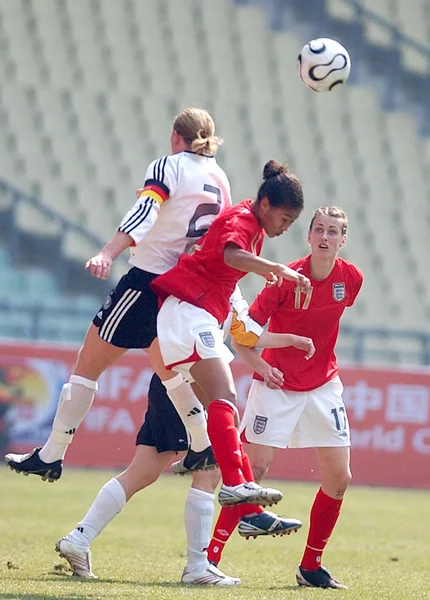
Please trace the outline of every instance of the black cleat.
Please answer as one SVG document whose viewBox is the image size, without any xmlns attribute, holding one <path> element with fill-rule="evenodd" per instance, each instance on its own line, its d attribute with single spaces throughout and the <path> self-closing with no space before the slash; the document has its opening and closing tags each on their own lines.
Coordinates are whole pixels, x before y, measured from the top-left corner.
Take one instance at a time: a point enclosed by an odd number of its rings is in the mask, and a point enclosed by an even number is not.
<svg viewBox="0 0 430 600">
<path fill-rule="evenodd" d="M 275 514 L 269 511 L 265 511 L 258 514 L 248 515 L 241 518 L 238 525 L 238 529 L 239 535 L 246 538 L 261 536 L 267 535 L 278 536 L 288 535 L 292 532 L 295 532 L 302 527 L 302 522 L 297 519 L 285 517 L 279 517 Z"/>
<path fill-rule="evenodd" d="M 326 568 L 321 566 L 320 568 L 314 571 L 308 571 L 299 566 L 296 572 L 296 580 L 299 586 L 326 588 L 339 589 L 348 589 L 347 586 L 340 583 L 332 577 L 330 573 Z"/>
<path fill-rule="evenodd" d="M 212 447 L 210 446 L 199 452 L 195 452 L 190 448 L 185 456 L 171 465 L 171 470 L 176 474 L 180 475 L 191 474 L 196 471 L 205 471 L 213 469 L 217 467 L 217 464 L 213 452 Z"/>
<path fill-rule="evenodd" d="M 5 456 L 6 463 L 12 470 L 27 476 L 31 474 L 37 475 L 41 477 L 43 481 L 53 482 L 59 479 L 62 474 L 62 460 L 58 460 L 51 463 L 46 463 L 39 458 L 39 453 L 42 448 L 35 448 L 33 451 L 27 454 L 18 454 L 10 453 Z"/>
</svg>

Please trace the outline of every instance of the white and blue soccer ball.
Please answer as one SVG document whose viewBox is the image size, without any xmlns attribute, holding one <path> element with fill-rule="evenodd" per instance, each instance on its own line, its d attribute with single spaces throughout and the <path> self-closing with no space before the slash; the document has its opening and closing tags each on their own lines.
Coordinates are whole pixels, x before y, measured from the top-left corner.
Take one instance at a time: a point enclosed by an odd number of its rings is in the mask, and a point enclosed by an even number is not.
<svg viewBox="0 0 430 600">
<path fill-rule="evenodd" d="M 328 92 L 337 89 L 340 85 L 345 83 L 350 73 L 351 64 L 350 57 L 347 50 L 337 41 L 327 38 L 318 38 L 307 43 L 302 49 L 298 57 L 297 64 L 298 73 L 304 84 L 316 92 Z"/>
</svg>

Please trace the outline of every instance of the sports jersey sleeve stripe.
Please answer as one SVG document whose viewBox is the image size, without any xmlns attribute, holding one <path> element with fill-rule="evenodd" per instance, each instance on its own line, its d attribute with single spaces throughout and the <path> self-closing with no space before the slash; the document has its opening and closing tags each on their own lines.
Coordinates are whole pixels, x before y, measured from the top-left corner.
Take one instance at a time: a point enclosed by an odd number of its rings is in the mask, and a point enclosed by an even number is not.
<svg viewBox="0 0 430 600">
<path fill-rule="evenodd" d="M 136 220 L 136 218 L 140 218 L 143 213 L 145 209 L 145 205 L 141 203 L 139 203 L 133 210 L 129 212 L 129 216 L 127 218 L 127 214 L 123 221 L 120 225 L 119 230 L 122 231 L 126 229 L 130 224 Z"/>
<path fill-rule="evenodd" d="M 161 182 L 164 182 L 165 176 L 165 168 L 167 160 L 167 156 L 163 159 L 161 167 L 161 174 L 160 178 L 159 178 Z"/>
<path fill-rule="evenodd" d="M 130 217 L 126 223 L 118 229 L 123 232 L 128 234 L 141 224 L 147 217 L 155 201 L 151 198 L 147 197 L 142 205 L 139 210 Z"/>
<path fill-rule="evenodd" d="M 154 172 L 154 179 L 161 182 L 164 182 L 165 167 L 167 160 L 167 156 L 164 157 L 159 159 L 154 165 L 153 174 Z"/>
<path fill-rule="evenodd" d="M 159 180 L 158 173 L 158 166 L 160 162 L 160 159 L 154 163 L 153 170 L 153 179 L 155 180 Z"/>
</svg>

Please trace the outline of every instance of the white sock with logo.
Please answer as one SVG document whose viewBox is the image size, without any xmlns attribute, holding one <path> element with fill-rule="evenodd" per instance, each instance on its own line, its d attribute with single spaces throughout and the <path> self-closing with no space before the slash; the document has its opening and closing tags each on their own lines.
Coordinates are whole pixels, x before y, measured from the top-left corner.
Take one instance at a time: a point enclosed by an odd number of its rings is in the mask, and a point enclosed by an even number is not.
<svg viewBox="0 0 430 600">
<path fill-rule="evenodd" d="M 180 373 L 173 378 L 162 382 L 173 405 L 176 409 L 191 438 L 190 446 L 196 452 L 200 452 L 212 444 L 211 443 L 208 435 L 205 410 L 203 406 L 196 396 L 190 384 L 186 382 Z"/>
<path fill-rule="evenodd" d="M 80 550 L 86 552 L 89 548 L 92 542 L 117 514 L 122 510 L 126 503 L 126 495 L 124 489 L 117 479 L 113 478 L 102 487 L 93 503 L 82 521 L 79 522 L 74 530 L 69 534 L 69 538 L 76 547 Z"/>
<path fill-rule="evenodd" d="M 209 545 L 212 528 L 214 512 L 214 495 L 195 488 L 191 487 L 188 493 L 185 506 L 185 525 L 187 541 L 187 570 L 192 573 L 199 573 L 204 571 L 209 565 L 207 558 L 207 549 Z"/>
<path fill-rule="evenodd" d="M 90 409 L 98 388 L 98 383 L 80 376 L 72 375 L 67 383 L 63 387 L 60 396 L 55 417 L 53 422 L 52 431 L 47 441 L 39 453 L 41 460 L 47 463 L 51 463 L 57 460 L 64 458 L 68 445 L 72 442 L 74 434 L 79 426 L 82 422 Z"/>
<path fill-rule="evenodd" d="M 173 378 L 162 382 L 165 387 L 169 397 L 176 409 L 190 435 L 191 441 L 190 446 L 195 452 L 199 452 L 211 445 L 207 432 L 207 425 L 205 412 L 204 408 L 195 395 L 190 385 L 183 378 L 180 373 Z"/>
</svg>

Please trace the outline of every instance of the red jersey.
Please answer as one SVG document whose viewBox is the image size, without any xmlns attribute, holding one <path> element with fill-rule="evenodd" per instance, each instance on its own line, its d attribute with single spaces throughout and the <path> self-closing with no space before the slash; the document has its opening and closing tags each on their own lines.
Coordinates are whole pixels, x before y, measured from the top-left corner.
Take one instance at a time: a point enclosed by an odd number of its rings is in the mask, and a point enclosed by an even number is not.
<svg viewBox="0 0 430 600">
<path fill-rule="evenodd" d="M 307 294 L 301 293 L 294 283 L 284 280 L 281 287 L 266 287 L 258 296 L 250 307 L 250 316 L 261 325 L 265 325 L 270 318 L 269 331 L 277 333 L 290 333 L 312 338 L 316 349 L 314 356 L 309 360 L 305 360 L 305 352 L 293 347 L 263 350 L 262 356 L 269 364 L 279 369 L 284 375 L 284 389 L 302 392 L 318 388 L 337 375 L 338 367 L 334 350 L 338 338 L 340 319 L 346 307 L 352 306 L 364 280 L 361 271 L 351 263 L 338 257 L 330 274 L 325 280 L 314 280 L 310 273 L 310 255 L 289 264 L 294 270 L 299 271 L 310 279 L 312 287 Z M 258 374 L 254 373 L 254 379 L 262 379 Z"/>
<path fill-rule="evenodd" d="M 245 200 L 237 205 L 222 212 L 211 225 L 208 231 L 194 248 L 194 252 L 182 255 L 176 266 L 156 278 L 151 285 L 153 289 L 162 300 L 171 295 L 189 303 L 204 309 L 214 316 L 221 325 L 226 319 L 230 310 L 230 297 L 233 293 L 237 282 L 247 274 L 229 266 L 224 262 L 224 249 L 228 243 L 232 243 L 244 250 L 259 255 L 263 244 L 264 232 L 260 226 L 251 208 L 251 200 Z"/>
</svg>

